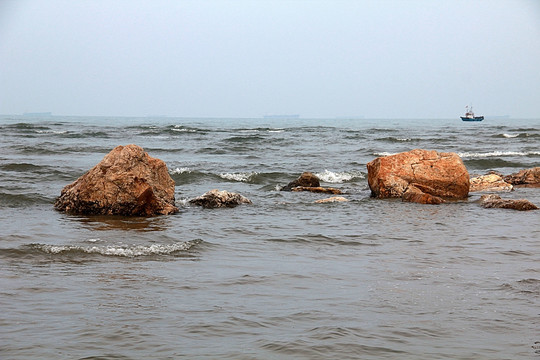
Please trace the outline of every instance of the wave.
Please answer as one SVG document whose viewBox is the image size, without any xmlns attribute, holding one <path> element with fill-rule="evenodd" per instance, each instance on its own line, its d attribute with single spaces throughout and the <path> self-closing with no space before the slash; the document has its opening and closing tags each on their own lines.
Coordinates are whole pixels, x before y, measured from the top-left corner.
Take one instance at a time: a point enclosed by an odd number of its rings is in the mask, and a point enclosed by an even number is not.
<svg viewBox="0 0 540 360">
<path fill-rule="evenodd" d="M 540 134 L 538 134 L 527 132 L 515 132 L 511 133 L 504 133 L 493 135 L 492 138 L 504 138 L 508 139 L 515 138 L 521 139 L 524 138 L 535 138 L 540 137 Z"/>
<path fill-rule="evenodd" d="M 257 172 L 241 172 L 239 173 L 221 173 L 219 176 L 224 179 L 229 180 L 240 182 L 251 182 L 255 176 L 259 175 L 259 173 Z"/>
<path fill-rule="evenodd" d="M 334 172 L 326 170 L 321 173 L 314 173 L 321 181 L 329 183 L 341 183 L 350 181 L 354 179 L 365 179 L 365 175 L 360 171 L 342 172 Z"/>
<path fill-rule="evenodd" d="M 513 161 L 509 161 L 499 158 L 474 158 L 470 159 L 464 159 L 464 162 L 467 168 L 482 169 L 491 169 L 508 167 L 509 168 L 526 168 L 531 167 L 531 164 Z"/>
<path fill-rule="evenodd" d="M 395 143 L 407 142 L 418 141 L 418 139 L 407 138 L 403 138 L 388 136 L 390 137 L 377 138 L 376 141 L 380 141 L 384 142 Z"/>
<path fill-rule="evenodd" d="M 40 204 L 50 204 L 54 203 L 54 199 L 44 196 L 40 194 L 33 193 L 17 194 L 6 193 L 0 192 L 0 207 L 13 208 L 30 206 Z"/>
<path fill-rule="evenodd" d="M 458 155 L 463 158 L 486 158 L 494 157 L 517 156 L 540 156 L 540 151 L 530 151 L 526 152 L 520 151 L 493 151 L 491 152 L 487 152 L 483 153 L 479 152 L 459 152 Z"/>
<path fill-rule="evenodd" d="M 1 249 L 0 252 L 5 253 L 17 254 L 21 257 L 31 255 L 41 254 L 54 255 L 91 255 L 132 258 L 137 257 L 156 256 L 154 255 L 166 256 L 189 251 L 197 245 L 203 242 L 202 240 L 191 240 L 193 241 L 180 242 L 169 244 L 132 245 L 57 245 L 34 243 L 22 246 L 17 249 Z"/>
</svg>

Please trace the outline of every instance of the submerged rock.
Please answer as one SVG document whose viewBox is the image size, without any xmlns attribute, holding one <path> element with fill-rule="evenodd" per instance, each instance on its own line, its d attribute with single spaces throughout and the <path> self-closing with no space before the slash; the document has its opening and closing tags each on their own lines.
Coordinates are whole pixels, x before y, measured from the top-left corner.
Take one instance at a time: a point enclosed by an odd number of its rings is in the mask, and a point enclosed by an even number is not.
<svg viewBox="0 0 540 360">
<path fill-rule="evenodd" d="M 320 181 L 318 177 L 312 173 L 310 172 L 303 172 L 298 179 L 295 180 L 291 182 L 280 190 L 285 191 L 292 191 L 294 188 L 299 187 L 307 187 L 305 188 L 314 187 L 320 187 Z"/>
<path fill-rule="evenodd" d="M 540 187 L 540 167 L 536 167 L 534 168 L 522 170 L 517 173 L 512 174 L 504 177 L 504 181 L 516 186 L 533 187 Z"/>
<path fill-rule="evenodd" d="M 335 188 L 331 188 L 321 187 L 319 178 L 311 172 L 303 172 L 298 179 L 291 182 L 280 190 L 285 191 L 289 191 L 298 192 L 305 191 L 319 193 L 342 194 L 341 190 Z"/>
<path fill-rule="evenodd" d="M 489 174 L 471 178 L 470 181 L 470 192 L 485 191 L 513 191 L 513 185 L 505 181 L 501 175 L 494 172 L 490 172 Z"/>
<path fill-rule="evenodd" d="M 468 196 L 469 188 L 469 174 L 460 157 L 454 153 L 441 153 L 434 151 L 416 149 L 411 151 L 377 158 L 367 164 L 368 176 L 368 183 L 373 197 L 382 198 L 402 198 L 402 200 L 429 204 L 437 204 L 442 202 L 446 199 L 463 199 Z"/>
<path fill-rule="evenodd" d="M 522 211 L 532 210 L 536 210 L 539 208 L 529 201 L 525 199 L 516 199 L 518 200 L 510 199 L 502 199 L 499 195 L 491 194 L 481 195 L 480 201 L 481 205 L 485 208 L 499 208 L 512 209 Z"/>
<path fill-rule="evenodd" d="M 148 216 L 162 214 L 171 214 L 179 211 L 175 204 L 175 184 L 168 172 L 166 165 L 162 160 L 150 157 L 142 148 L 136 145 L 116 146 L 100 163 L 99 163 L 73 183 L 64 187 L 54 205 L 57 210 L 74 214 L 101 215 Z"/>
<path fill-rule="evenodd" d="M 190 200 L 189 202 L 196 205 L 199 205 L 205 208 L 233 207 L 242 204 L 251 204 L 252 202 L 247 198 L 241 195 L 236 193 L 232 193 L 224 190 L 220 191 L 216 189 L 213 189 L 200 196 Z"/>
<path fill-rule="evenodd" d="M 315 187 L 310 187 L 299 186 L 292 188 L 292 191 L 295 192 L 305 191 L 317 193 L 323 193 L 338 194 L 342 194 L 342 191 L 338 189 L 334 188 Z"/>
<path fill-rule="evenodd" d="M 338 196 L 336 196 L 332 197 L 318 200 L 315 201 L 315 203 L 325 203 L 342 202 L 347 202 L 349 201 L 347 198 Z"/>
</svg>

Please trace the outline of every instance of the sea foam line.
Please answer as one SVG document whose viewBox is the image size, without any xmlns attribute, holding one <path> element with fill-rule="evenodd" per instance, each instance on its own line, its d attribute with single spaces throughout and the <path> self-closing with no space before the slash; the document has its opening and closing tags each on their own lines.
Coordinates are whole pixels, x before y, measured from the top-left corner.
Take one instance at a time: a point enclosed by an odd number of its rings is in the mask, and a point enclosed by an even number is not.
<svg viewBox="0 0 540 360">
<path fill-rule="evenodd" d="M 535 151 L 529 152 L 506 151 L 495 151 L 491 152 L 482 153 L 474 152 L 462 152 L 458 153 L 459 156 L 465 158 L 483 158 L 493 157 L 516 156 L 521 156 L 540 155 L 540 152 Z"/>
<path fill-rule="evenodd" d="M 64 254 L 76 252 L 81 252 L 89 254 L 97 254 L 107 256 L 129 257 L 133 257 L 155 255 L 169 255 L 175 252 L 182 251 L 186 251 L 198 243 L 195 241 L 189 241 L 170 244 L 160 244 L 128 246 L 113 245 L 103 246 L 87 246 L 65 245 L 31 244 L 31 247 L 49 254 Z"/>
</svg>

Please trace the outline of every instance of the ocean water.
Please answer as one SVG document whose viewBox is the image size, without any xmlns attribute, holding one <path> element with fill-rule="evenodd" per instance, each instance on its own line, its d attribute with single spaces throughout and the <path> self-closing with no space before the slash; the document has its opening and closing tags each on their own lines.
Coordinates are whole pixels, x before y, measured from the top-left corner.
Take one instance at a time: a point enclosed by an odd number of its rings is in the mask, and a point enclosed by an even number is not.
<svg viewBox="0 0 540 360">
<path fill-rule="evenodd" d="M 0 123 L 0 359 L 531 359 L 540 359 L 540 213 L 481 208 L 477 202 L 480 194 L 473 192 L 468 200 L 435 206 L 371 199 L 366 177 L 366 163 L 379 156 L 420 148 L 460 153 L 471 175 L 496 170 L 506 174 L 540 165 L 540 120 L 489 120 L 469 124 L 459 120 L 231 119 L 56 117 L 35 118 L 2 115 Z M 52 204 L 63 188 L 96 164 L 116 145 L 139 144 L 152 156 L 164 160 L 176 185 L 176 200 L 181 212 L 170 216 L 138 218 L 69 215 L 55 211 Z M 312 171 L 322 179 L 322 185 L 341 188 L 350 202 L 318 204 L 313 202 L 329 195 L 277 191 L 304 171 Z M 253 204 L 229 209 L 204 209 L 188 205 L 188 200 L 214 188 L 238 192 L 252 200 Z M 540 189 L 521 188 L 502 197 L 526 198 L 540 206 Z"/>
</svg>

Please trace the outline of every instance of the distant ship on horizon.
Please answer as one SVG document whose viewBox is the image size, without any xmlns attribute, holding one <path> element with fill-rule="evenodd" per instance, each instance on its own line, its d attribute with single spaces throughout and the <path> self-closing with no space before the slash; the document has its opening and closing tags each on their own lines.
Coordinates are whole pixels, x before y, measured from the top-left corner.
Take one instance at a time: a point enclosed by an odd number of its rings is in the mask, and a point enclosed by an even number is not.
<svg viewBox="0 0 540 360">
<path fill-rule="evenodd" d="M 467 105 L 466 107 L 466 111 L 465 116 L 461 116 L 461 120 L 464 121 L 480 121 L 484 120 L 484 116 L 475 116 L 474 112 L 473 111 L 472 105 Z"/>
</svg>

